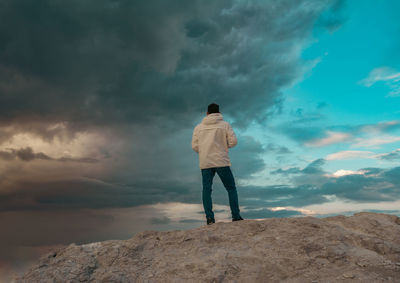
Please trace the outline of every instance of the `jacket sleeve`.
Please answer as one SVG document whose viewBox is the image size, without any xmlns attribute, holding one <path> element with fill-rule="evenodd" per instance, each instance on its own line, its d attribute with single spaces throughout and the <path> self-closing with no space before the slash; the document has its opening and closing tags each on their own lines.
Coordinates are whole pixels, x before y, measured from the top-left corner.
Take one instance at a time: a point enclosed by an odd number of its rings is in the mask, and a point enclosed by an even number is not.
<svg viewBox="0 0 400 283">
<path fill-rule="evenodd" d="M 196 126 L 193 132 L 192 141 L 192 149 L 196 152 L 198 153 L 199 152 L 198 143 L 198 131 Z"/>
<path fill-rule="evenodd" d="M 229 148 L 233 147 L 237 145 L 237 138 L 230 124 L 227 124 L 227 136 L 228 148 Z"/>
</svg>

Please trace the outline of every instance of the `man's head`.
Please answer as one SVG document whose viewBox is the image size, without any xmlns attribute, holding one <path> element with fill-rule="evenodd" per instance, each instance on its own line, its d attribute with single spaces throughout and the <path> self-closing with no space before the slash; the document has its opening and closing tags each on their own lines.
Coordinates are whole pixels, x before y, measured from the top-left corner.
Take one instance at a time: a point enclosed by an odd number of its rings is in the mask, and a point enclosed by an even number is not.
<svg viewBox="0 0 400 283">
<path fill-rule="evenodd" d="M 219 110 L 219 105 L 214 103 L 211 103 L 213 104 L 208 105 L 207 114 L 220 113 Z"/>
</svg>

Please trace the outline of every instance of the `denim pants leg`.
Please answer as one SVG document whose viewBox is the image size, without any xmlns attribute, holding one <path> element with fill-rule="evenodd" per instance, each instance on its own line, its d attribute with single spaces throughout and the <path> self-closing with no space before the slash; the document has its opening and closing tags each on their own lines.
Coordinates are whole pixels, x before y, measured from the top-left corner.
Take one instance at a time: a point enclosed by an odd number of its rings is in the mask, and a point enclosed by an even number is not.
<svg viewBox="0 0 400 283">
<path fill-rule="evenodd" d="M 214 214 L 212 210 L 212 197 L 211 199 L 212 187 L 213 179 L 215 175 L 215 168 L 209 168 L 205 169 L 201 169 L 202 175 L 202 180 L 203 186 L 202 197 L 204 210 L 207 218 L 211 218 L 214 219 Z"/>
<path fill-rule="evenodd" d="M 229 202 L 232 216 L 235 219 L 240 218 L 240 211 L 238 201 L 238 196 L 237 192 L 233 175 L 229 166 L 225 166 L 227 167 L 219 167 L 215 168 L 217 173 L 226 189 L 228 193 L 229 198 Z"/>
</svg>

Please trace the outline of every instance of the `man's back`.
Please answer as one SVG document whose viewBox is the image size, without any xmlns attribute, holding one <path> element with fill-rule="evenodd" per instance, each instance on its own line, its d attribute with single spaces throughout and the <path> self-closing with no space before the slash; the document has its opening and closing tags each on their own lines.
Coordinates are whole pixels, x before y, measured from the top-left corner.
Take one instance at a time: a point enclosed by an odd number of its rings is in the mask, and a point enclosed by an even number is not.
<svg viewBox="0 0 400 283">
<path fill-rule="evenodd" d="M 195 127 L 192 139 L 192 149 L 199 153 L 199 165 L 201 169 L 217 167 L 231 166 L 231 164 L 228 153 L 228 148 L 235 146 L 237 143 L 237 138 L 230 124 L 223 120 L 223 117 L 221 113 L 214 113 L 206 116 L 200 124 Z"/>
</svg>

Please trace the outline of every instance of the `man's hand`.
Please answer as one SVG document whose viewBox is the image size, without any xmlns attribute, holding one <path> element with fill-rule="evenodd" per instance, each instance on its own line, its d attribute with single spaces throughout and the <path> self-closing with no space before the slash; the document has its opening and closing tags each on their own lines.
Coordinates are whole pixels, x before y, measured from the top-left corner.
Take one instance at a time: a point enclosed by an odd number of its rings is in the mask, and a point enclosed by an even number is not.
<svg viewBox="0 0 400 283">
<path fill-rule="evenodd" d="M 197 128 L 196 126 L 193 132 L 192 141 L 192 148 L 195 152 L 199 153 L 198 143 L 198 139 Z"/>
<path fill-rule="evenodd" d="M 237 138 L 230 124 L 228 124 L 227 129 L 227 136 L 228 146 L 229 148 L 233 147 L 237 145 Z"/>
</svg>

